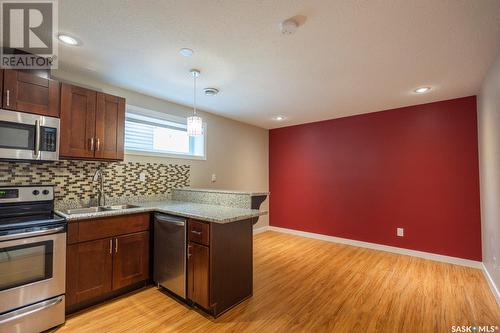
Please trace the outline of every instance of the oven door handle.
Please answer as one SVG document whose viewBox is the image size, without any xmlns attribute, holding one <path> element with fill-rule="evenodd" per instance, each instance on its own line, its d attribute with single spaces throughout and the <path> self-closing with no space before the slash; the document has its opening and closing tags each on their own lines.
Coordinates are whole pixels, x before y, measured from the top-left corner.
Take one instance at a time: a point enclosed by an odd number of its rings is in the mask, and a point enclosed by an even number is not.
<svg viewBox="0 0 500 333">
<path fill-rule="evenodd" d="M 40 311 L 56 305 L 62 302 L 64 298 L 64 294 L 55 298 L 44 301 L 27 307 L 26 308 L 17 310 L 0 316 L 0 325 L 4 324 L 11 321 L 15 320 Z"/>
<path fill-rule="evenodd" d="M 53 228 L 48 228 L 41 230 L 15 234 L 9 235 L 0 236 L 0 241 L 12 240 L 22 238 L 39 236 L 52 234 L 57 233 L 63 230 L 64 230 L 64 226 L 61 226 Z"/>
</svg>

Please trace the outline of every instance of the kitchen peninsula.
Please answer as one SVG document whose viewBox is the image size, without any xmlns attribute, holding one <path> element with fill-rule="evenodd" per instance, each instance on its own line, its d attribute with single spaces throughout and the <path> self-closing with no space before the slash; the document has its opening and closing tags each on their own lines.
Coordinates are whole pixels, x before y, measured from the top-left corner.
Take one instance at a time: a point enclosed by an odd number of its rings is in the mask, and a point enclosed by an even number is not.
<svg viewBox="0 0 500 333">
<path fill-rule="evenodd" d="M 152 260 L 154 244 L 153 229 L 154 213 L 160 213 L 187 218 L 185 247 L 187 251 L 186 260 L 186 302 L 199 308 L 216 317 L 251 296 L 253 291 L 253 256 L 252 225 L 256 223 L 259 217 L 267 212 L 258 210 L 260 204 L 268 193 L 262 192 L 243 192 L 196 189 L 174 189 L 170 198 L 166 200 L 146 201 L 141 198 L 111 198 L 107 200 L 112 206 L 77 208 L 59 208 L 58 213 L 68 219 L 67 278 L 67 312 L 72 312 L 143 286 L 152 281 L 152 266 L 158 261 Z"/>
</svg>

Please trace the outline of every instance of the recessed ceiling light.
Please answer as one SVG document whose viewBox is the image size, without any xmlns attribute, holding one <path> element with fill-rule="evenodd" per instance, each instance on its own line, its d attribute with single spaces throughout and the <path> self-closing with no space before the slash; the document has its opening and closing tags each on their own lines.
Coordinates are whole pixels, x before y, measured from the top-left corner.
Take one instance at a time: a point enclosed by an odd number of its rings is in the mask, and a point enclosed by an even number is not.
<svg viewBox="0 0 500 333">
<path fill-rule="evenodd" d="M 66 34 L 59 34 L 58 37 L 59 40 L 65 44 L 72 46 L 76 46 L 80 44 L 78 40 L 75 38 Z"/>
<path fill-rule="evenodd" d="M 204 91 L 205 95 L 210 96 L 214 96 L 218 94 L 219 92 L 219 90 L 215 88 L 205 88 Z"/>
<path fill-rule="evenodd" d="M 429 87 L 420 87 L 416 89 L 415 88 L 414 92 L 419 94 L 424 93 L 425 93 L 431 90 L 431 88 Z"/>
<path fill-rule="evenodd" d="M 281 121 L 285 120 L 285 117 L 283 116 L 275 116 L 273 119 L 277 121 Z"/>
<path fill-rule="evenodd" d="M 179 54 L 185 57 L 191 57 L 194 53 L 195 52 L 191 49 L 187 48 L 182 48 L 179 50 Z"/>
</svg>

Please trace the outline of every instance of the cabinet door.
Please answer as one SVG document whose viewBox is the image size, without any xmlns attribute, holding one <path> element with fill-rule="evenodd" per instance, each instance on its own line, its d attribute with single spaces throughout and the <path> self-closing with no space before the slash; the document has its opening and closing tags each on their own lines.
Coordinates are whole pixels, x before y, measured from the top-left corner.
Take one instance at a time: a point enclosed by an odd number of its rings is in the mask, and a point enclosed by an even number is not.
<svg viewBox="0 0 500 333">
<path fill-rule="evenodd" d="M 60 154 L 62 157 L 85 158 L 93 158 L 95 146 L 95 130 L 96 92 L 91 90 L 67 84 L 62 84 L 61 93 L 61 126 L 60 149 Z"/>
<path fill-rule="evenodd" d="M 114 290 L 142 281 L 149 279 L 149 232 L 147 231 L 137 233 L 116 237 L 114 241 L 113 278 L 113 290 Z"/>
<path fill-rule="evenodd" d="M 60 85 L 58 81 L 42 77 L 28 72 L 12 70 L 4 70 L 4 87 L 3 108 L 13 110 L 24 112 L 37 114 L 54 117 L 59 117 L 60 105 Z"/>
<path fill-rule="evenodd" d="M 192 242 L 189 242 L 188 247 L 188 298 L 199 305 L 207 309 L 210 309 L 209 294 L 209 248 L 205 246 Z"/>
<path fill-rule="evenodd" d="M 95 157 L 97 158 L 115 160 L 123 160 L 124 156 L 124 138 L 125 116 L 125 99 L 123 98 L 102 93 L 97 93 L 97 100 L 96 123 L 96 148 Z"/>
<path fill-rule="evenodd" d="M 112 281 L 112 239 L 103 239 L 94 241 L 75 244 L 67 246 L 67 266 L 66 289 L 66 306 L 81 302 L 104 294 L 111 291 Z"/>
</svg>

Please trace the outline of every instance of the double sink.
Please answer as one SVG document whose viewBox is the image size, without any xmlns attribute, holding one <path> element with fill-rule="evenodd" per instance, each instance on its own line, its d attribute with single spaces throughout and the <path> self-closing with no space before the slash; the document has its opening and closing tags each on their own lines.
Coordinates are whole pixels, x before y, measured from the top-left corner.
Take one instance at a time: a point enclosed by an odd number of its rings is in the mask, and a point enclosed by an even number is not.
<svg viewBox="0 0 500 333">
<path fill-rule="evenodd" d="M 80 214 L 93 213 L 110 211 L 127 210 L 125 209 L 139 208 L 139 206 L 127 204 L 123 205 L 105 206 L 101 206 L 82 208 L 70 209 L 63 211 L 65 214 L 70 215 Z"/>
</svg>

